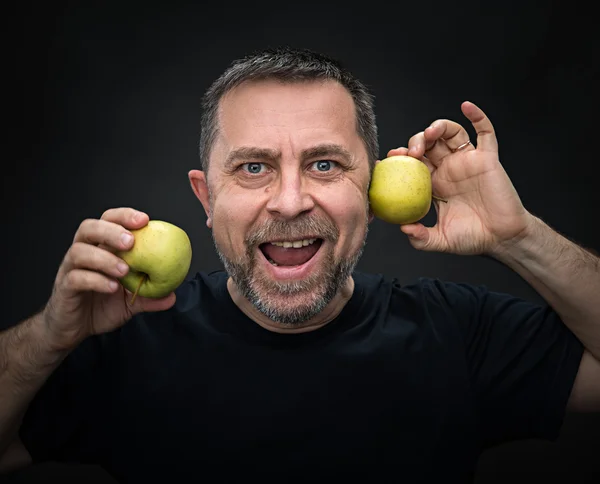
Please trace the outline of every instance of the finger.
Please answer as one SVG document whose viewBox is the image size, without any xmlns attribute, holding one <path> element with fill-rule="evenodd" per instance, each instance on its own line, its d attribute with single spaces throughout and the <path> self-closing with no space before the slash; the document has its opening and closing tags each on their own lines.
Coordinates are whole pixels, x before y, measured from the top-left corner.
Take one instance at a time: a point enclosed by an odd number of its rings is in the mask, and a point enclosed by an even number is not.
<svg viewBox="0 0 600 484">
<path fill-rule="evenodd" d="M 81 224 L 74 238 L 74 244 L 79 242 L 94 245 L 101 245 L 110 247 L 116 250 L 127 250 L 132 246 L 134 238 L 132 233 L 119 224 L 104 220 L 90 219 L 86 219 Z"/>
<path fill-rule="evenodd" d="M 433 121 L 433 123 L 425 130 L 425 137 L 428 142 L 443 140 L 449 149 L 449 150 L 453 152 L 459 148 L 466 150 L 474 149 L 473 145 L 463 146 L 470 141 L 468 132 L 458 123 L 444 119 Z"/>
<path fill-rule="evenodd" d="M 176 300 L 176 296 L 174 292 L 172 292 L 168 295 L 162 298 L 157 298 L 155 299 L 143 297 L 138 295 L 135 300 L 133 305 L 130 304 L 133 295 L 134 294 L 127 290 L 125 292 L 126 303 L 131 309 L 133 313 L 148 312 L 155 312 L 167 310 L 175 304 Z"/>
<path fill-rule="evenodd" d="M 421 161 L 427 166 L 430 172 L 431 173 L 433 173 L 435 171 L 436 167 L 430 160 L 427 156 L 423 156 L 422 158 L 421 156 Z"/>
<path fill-rule="evenodd" d="M 61 282 L 62 287 L 67 291 L 73 293 L 77 293 L 86 291 L 90 291 L 102 293 L 113 293 L 118 289 L 119 283 L 114 279 L 106 276 L 98 272 L 90 271 L 83 269 L 74 269 L 66 273 L 66 275 Z"/>
<path fill-rule="evenodd" d="M 140 228 L 146 225 L 149 220 L 149 216 L 145 213 L 129 207 L 120 207 L 106 210 L 99 219 L 118 224 L 126 228 L 131 230 Z"/>
<path fill-rule="evenodd" d="M 408 155 L 419 159 L 427 153 L 434 146 L 435 140 L 433 142 L 426 139 L 424 132 L 420 132 L 410 137 L 408 145 Z"/>
<path fill-rule="evenodd" d="M 388 151 L 387 156 L 387 157 L 396 156 L 407 156 L 408 154 L 408 148 L 404 147 L 400 147 L 398 148 L 392 149 Z"/>
<path fill-rule="evenodd" d="M 149 218 L 147 214 L 129 207 L 120 207 L 118 208 L 108 209 L 103 214 L 100 219 L 115 223 L 132 230 L 140 228 L 148 224 Z M 126 241 L 126 246 L 122 246 L 116 247 L 101 243 L 99 246 L 105 250 L 112 252 L 129 248 L 130 243 Z"/>
<path fill-rule="evenodd" d="M 446 143 L 442 139 L 437 139 L 426 152 L 426 154 L 431 163 L 432 163 L 436 166 L 439 166 L 443 158 L 447 156 L 452 153 L 452 152 Z"/>
<path fill-rule="evenodd" d="M 69 271 L 73 269 L 83 269 L 101 272 L 108 276 L 117 278 L 122 277 L 128 273 L 129 267 L 123 260 L 112 253 L 95 246 L 81 242 L 76 242 L 71 246 L 66 255 L 64 260 L 65 270 Z"/>
<path fill-rule="evenodd" d="M 401 147 L 395 149 L 389 150 L 387 154 L 388 157 L 395 156 L 408 156 L 409 149 L 405 147 Z M 431 162 L 426 156 L 421 156 L 419 159 L 426 165 L 431 173 L 435 170 L 435 166 Z"/>
<path fill-rule="evenodd" d="M 401 231 L 407 235 L 410 243 L 415 249 L 426 251 L 443 251 L 442 239 L 439 234 L 437 227 L 427 227 L 420 223 L 414 223 L 400 226 Z"/>
<path fill-rule="evenodd" d="M 477 147 L 484 151 L 498 151 L 498 143 L 494 128 L 490 120 L 480 108 L 473 103 L 466 100 L 461 106 L 461 109 L 463 113 L 472 124 L 477 134 Z"/>
</svg>

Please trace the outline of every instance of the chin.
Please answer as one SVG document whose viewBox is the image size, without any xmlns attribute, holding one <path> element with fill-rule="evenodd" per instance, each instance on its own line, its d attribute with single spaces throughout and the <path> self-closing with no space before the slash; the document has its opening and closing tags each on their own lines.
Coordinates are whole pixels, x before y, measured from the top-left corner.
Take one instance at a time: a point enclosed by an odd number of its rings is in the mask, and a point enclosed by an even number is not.
<svg viewBox="0 0 600 484">
<path fill-rule="evenodd" d="M 313 271 L 302 279 L 294 278 L 286 280 L 276 277 L 262 265 L 254 265 L 253 275 L 248 279 L 236 283 L 247 299 L 263 314 L 275 322 L 288 325 L 298 325 L 311 319 L 321 312 L 335 296 L 341 286 L 339 278 L 322 266 Z"/>
<path fill-rule="evenodd" d="M 275 323 L 294 326 L 307 322 L 322 312 L 347 283 L 363 251 L 366 239 L 366 232 L 360 247 L 353 253 L 337 259 L 334 254 L 337 237 L 314 237 L 314 244 L 311 244 L 310 258 L 300 261 L 295 265 L 285 265 L 275 264 L 264 249 L 263 237 L 256 243 L 248 243 L 245 257 L 232 260 L 217 249 L 219 256 L 238 291 L 244 297 L 260 312 Z M 322 235 L 325 231 L 314 230 Z"/>
<path fill-rule="evenodd" d="M 332 298 L 315 297 L 309 294 L 286 297 L 279 296 L 272 298 L 258 296 L 250 299 L 256 309 L 272 321 L 286 326 L 295 327 L 305 323 L 315 317 L 324 310 Z"/>
</svg>

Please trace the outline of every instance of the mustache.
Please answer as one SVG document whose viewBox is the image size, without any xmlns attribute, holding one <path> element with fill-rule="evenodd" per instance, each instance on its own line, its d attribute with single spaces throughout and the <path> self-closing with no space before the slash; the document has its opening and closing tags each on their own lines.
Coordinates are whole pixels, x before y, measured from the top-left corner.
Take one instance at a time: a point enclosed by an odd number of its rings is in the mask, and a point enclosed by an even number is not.
<svg viewBox="0 0 600 484">
<path fill-rule="evenodd" d="M 297 240 L 309 236 L 321 238 L 330 241 L 336 241 L 339 237 L 339 229 L 331 220 L 320 217 L 310 216 L 288 221 L 274 219 L 270 219 L 259 227 L 253 230 L 245 237 L 246 247 L 254 247 L 270 241 L 283 239 L 288 240 Z"/>
</svg>

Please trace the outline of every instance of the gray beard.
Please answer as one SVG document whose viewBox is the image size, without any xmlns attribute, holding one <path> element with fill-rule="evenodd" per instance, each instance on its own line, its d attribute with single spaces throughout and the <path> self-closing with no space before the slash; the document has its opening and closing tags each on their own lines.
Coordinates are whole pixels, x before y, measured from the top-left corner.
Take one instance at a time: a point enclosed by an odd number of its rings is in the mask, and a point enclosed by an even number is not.
<svg viewBox="0 0 600 484">
<path fill-rule="evenodd" d="M 332 252 L 327 255 L 323 263 L 326 270 L 310 276 L 305 280 L 289 282 L 279 282 L 271 280 L 262 274 L 256 274 L 256 251 L 260 243 L 280 237 L 290 240 L 300 238 L 293 234 L 318 234 L 326 240 L 334 242 L 339 236 L 337 229 L 331 222 L 314 221 L 308 219 L 292 225 L 284 222 L 272 222 L 266 227 L 250 235 L 246 240 L 246 256 L 235 261 L 225 256 L 220 249 L 213 235 L 213 242 L 217 253 L 227 272 L 244 298 L 251 302 L 256 309 L 272 321 L 291 327 L 299 326 L 319 314 L 341 290 L 353 272 L 364 250 L 368 231 L 368 222 L 365 223 L 365 234 L 360 247 L 346 259 L 336 261 Z M 309 293 L 312 297 L 308 303 L 283 307 L 279 303 L 284 296 L 292 297 Z"/>
</svg>

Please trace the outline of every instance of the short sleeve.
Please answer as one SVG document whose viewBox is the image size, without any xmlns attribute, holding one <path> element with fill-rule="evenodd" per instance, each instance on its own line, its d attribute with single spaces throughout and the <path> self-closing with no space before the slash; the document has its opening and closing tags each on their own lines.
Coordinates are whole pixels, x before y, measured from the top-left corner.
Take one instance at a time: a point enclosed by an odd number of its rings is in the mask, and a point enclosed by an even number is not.
<svg viewBox="0 0 600 484">
<path fill-rule="evenodd" d="M 29 405 L 20 428 L 20 437 L 35 463 L 49 460 L 65 462 L 70 461 L 86 462 L 86 446 L 82 441 L 87 438 L 86 427 L 100 410 L 99 397 L 102 393 L 100 372 L 102 367 L 102 350 L 107 338 L 93 337 L 86 340 L 68 355 L 46 381 Z"/>
<path fill-rule="evenodd" d="M 487 447 L 514 440 L 527 439 L 553 440 L 557 438 L 564 418 L 569 397 L 576 377 L 583 352 L 583 345 L 566 326 L 550 305 L 531 302 L 508 294 L 491 291 L 484 286 L 473 286 L 466 284 L 438 282 L 438 287 L 455 317 L 463 336 L 467 363 L 474 397 L 482 444 Z"/>
</svg>

